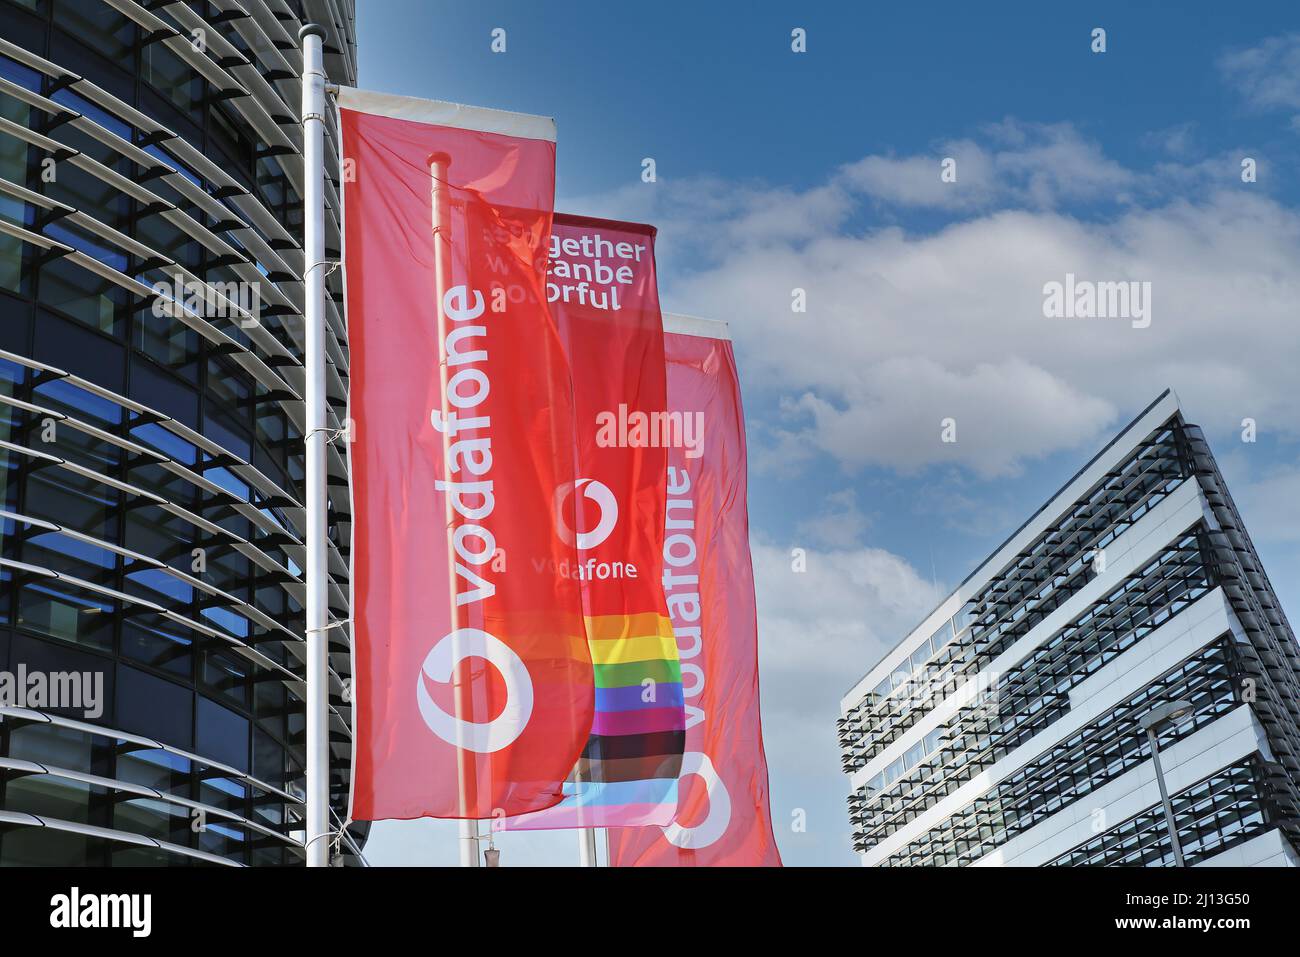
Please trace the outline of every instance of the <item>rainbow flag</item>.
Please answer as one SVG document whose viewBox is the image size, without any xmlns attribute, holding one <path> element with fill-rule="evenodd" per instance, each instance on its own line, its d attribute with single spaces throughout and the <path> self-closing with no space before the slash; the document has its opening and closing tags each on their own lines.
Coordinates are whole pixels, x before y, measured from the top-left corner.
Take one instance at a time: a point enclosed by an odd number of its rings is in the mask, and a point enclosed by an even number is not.
<svg viewBox="0 0 1300 957">
<path fill-rule="evenodd" d="M 670 825 L 676 813 L 678 776 L 684 751 L 686 723 L 681 666 L 663 583 L 667 562 L 667 527 L 669 442 L 649 425 L 666 420 L 667 375 L 655 271 L 653 227 L 557 214 L 553 226 L 548 284 L 553 293 L 551 306 L 574 376 L 578 481 L 556 492 L 557 527 L 564 538 L 574 543 L 594 682 L 594 719 L 586 747 L 558 794 L 558 806 L 494 822 L 501 830 Z"/>
<path fill-rule="evenodd" d="M 595 680 L 595 714 L 591 735 L 572 776 L 562 786 L 563 799 L 556 807 L 494 822 L 494 829 L 508 830 L 669 825 L 677 809 L 677 786 L 685 740 L 685 714 L 680 661 L 670 619 L 655 612 L 630 616 L 594 616 L 586 619 Z"/>
</svg>

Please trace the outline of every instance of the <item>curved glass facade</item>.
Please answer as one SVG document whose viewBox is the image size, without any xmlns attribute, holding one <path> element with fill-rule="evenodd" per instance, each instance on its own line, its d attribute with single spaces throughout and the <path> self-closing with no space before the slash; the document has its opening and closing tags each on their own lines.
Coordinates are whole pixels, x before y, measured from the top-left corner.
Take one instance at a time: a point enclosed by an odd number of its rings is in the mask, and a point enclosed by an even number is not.
<svg viewBox="0 0 1300 957">
<path fill-rule="evenodd" d="M 228 0 L 136 3 L 129 0 L 0 0 L 0 864 L 297 864 L 303 862 L 303 429 L 300 70 L 298 29 L 307 20 L 327 27 L 326 67 L 335 82 L 356 83 L 353 0 Z M 348 628 L 331 629 L 332 798 L 339 819 L 346 805 L 350 737 Z M 331 615 L 347 620 L 349 518 L 344 450 L 331 444 Z M 348 375 L 340 275 L 327 279 L 328 381 L 332 427 L 342 426 Z M 327 257 L 339 256 L 337 172 L 327 172 Z M 364 832 L 355 827 L 339 847 L 338 862 L 356 863 Z M 326 147 L 337 155 L 337 130 L 329 120 Z"/>
</svg>

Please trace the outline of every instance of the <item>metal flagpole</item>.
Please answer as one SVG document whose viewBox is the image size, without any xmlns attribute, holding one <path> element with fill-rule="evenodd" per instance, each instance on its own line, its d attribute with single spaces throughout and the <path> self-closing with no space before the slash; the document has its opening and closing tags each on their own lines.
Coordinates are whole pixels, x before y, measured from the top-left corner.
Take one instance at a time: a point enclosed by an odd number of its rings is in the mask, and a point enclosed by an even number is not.
<svg viewBox="0 0 1300 957">
<path fill-rule="evenodd" d="M 430 157 L 431 196 L 436 306 L 439 333 L 441 394 L 445 397 L 450 393 L 446 350 L 447 326 L 443 297 L 452 284 L 451 217 L 448 178 L 449 158 L 441 153 Z M 463 815 L 471 804 L 470 791 L 477 768 L 469 758 L 463 739 L 463 717 L 469 709 L 466 689 L 461 679 L 460 631 L 454 573 L 456 558 L 452 543 L 452 532 L 455 520 L 450 492 L 445 497 L 448 564 L 454 669 L 452 676 L 456 718 L 458 790 Z M 458 823 L 460 866 L 477 867 L 481 864 L 479 853 L 479 820 L 462 818 Z M 449 433 L 445 430 L 442 435 L 444 462 L 451 462 Z"/>
<path fill-rule="evenodd" d="M 460 836 L 461 856 L 460 865 L 474 867 L 482 866 L 478 852 L 480 845 L 479 820 L 460 820 Z"/>
<path fill-rule="evenodd" d="M 576 809 L 579 826 L 578 831 L 579 867 L 598 867 L 596 835 L 596 828 L 583 826 L 586 815 L 584 807 L 581 802 L 582 785 L 587 782 L 586 775 L 580 770 L 575 769 L 574 776 L 575 792 L 579 797 L 579 802 Z"/>
<path fill-rule="evenodd" d="M 586 867 L 598 867 L 596 828 L 582 828 L 578 830 L 579 844 L 579 866 Z"/>
<path fill-rule="evenodd" d="M 325 77 L 323 67 L 324 28 L 308 23 L 298 33 L 303 52 L 302 105 L 304 188 L 305 395 L 306 411 L 305 448 L 306 548 L 306 674 L 307 696 L 306 731 L 306 853 L 308 867 L 329 866 L 329 826 L 328 655 L 326 445 L 324 266 L 324 146 Z"/>
</svg>

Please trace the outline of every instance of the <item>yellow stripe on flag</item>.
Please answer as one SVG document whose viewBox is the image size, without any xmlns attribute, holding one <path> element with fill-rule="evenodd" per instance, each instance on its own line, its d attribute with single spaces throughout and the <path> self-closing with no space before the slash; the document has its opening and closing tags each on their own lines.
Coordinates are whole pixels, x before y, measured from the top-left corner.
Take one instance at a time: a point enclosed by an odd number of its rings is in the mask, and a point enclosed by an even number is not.
<svg viewBox="0 0 1300 957">
<path fill-rule="evenodd" d="M 589 642 L 593 664 L 600 665 L 616 664 L 639 661 L 662 660 L 676 661 L 678 656 L 675 640 L 670 637 L 651 636 L 601 640 L 593 640 Z"/>
<path fill-rule="evenodd" d="M 587 618 L 588 640 L 593 664 L 602 665 L 654 660 L 678 661 L 678 653 L 669 618 L 653 613 L 630 616 L 593 616 Z"/>
</svg>

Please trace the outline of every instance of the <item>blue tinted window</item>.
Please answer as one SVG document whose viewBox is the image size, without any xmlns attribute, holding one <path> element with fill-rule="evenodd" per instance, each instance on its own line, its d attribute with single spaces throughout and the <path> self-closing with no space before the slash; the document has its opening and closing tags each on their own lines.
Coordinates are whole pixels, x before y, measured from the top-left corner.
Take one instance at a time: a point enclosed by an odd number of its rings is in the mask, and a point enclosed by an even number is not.
<svg viewBox="0 0 1300 957">
<path fill-rule="evenodd" d="M 29 68 L 7 57 L 0 55 L 0 76 L 32 92 L 40 93 L 42 85 L 42 75 L 36 71 Z"/>
<path fill-rule="evenodd" d="M 196 186 L 202 188 L 202 180 L 178 160 L 156 145 L 143 146 L 144 151 L 157 159 L 163 164 L 179 173 Z"/>
<path fill-rule="evenodd" d="M 944 623 L 934 634 L 930 640 L 936 652 L 950 642 L 954 636 L 952 619 Z"/>
<path fill-rule="evenodd" d="M 248 636 L 250 628 L 249 620 L 227 609 L 219 607 L 203 609 L 202 616 L 220 626 L 228 632 L 244 639 Z"/>
<path fill-rule="evenodd" d="M 0 379 L 13 384 L 18 384 L 24 381 L 26 373 L 26 367 L 8 360 L 0 359 Z M 5 394 L 12 394 L 11 388 Z"/>
<path fill-rule="evenodd" d="M 191 466 L 196 463 L 198 455 L 196 447 L 171 431 L 156 423 L 149 423 L 133 427 L 131 434 L 135 440 L 149 446 L 166 455 L 174 461 Z"/>
<path fill-rule="evenodd" d="M 192 600 L 193 589 L 184 582 L 161 570 L 153 568 L 145 568 L 128 574 L 128 579 L 153 591 L 172 598 L 181 603 L 188 603 Z"/>
<path fill-rule="evenodd" d="M 44 226 L 44 234 L 51 238 L 74 248 L 88 255 L 120 272 L 126 273 L 128 263 L 128 255 L 118 247 L 109 244 L 90 233 L 74 227 L 68 227 L 56 222 Z"/>
<path fill-rule="evenodd" d="M 132 139 L 133 130 L 131 126 L 89 101 L 68 89 L 64 88 L 56 92 L 49 98 L 85 116 L 128 142 Z"/>
<path fill-rule="evenodd" d="M 125 731 L 145 736 L 187 751 L 193 751 L 193 692 L 171 682 L 124 665 L 119 665 L 117 685 L 117 714 L 119 726 Z"/>
<path fill-rule="evenodd" d="M 200 695 L 198 699 L 197 711 L 198 719 L 196 739 L 196 747 L 200 753 L 246 773 L 249 765 L 248 758 L 249 737 L 248 720 Z"/>
<path fill-rule="evenodd" d="M 111 401 L 61 379 L 56 379 L 41 385 L 33 391 L 35 395 L 54 400 L 55 404 L 65 409 L 76 410 L 78 418 L 98 420 L 102 424 L 115 425 L 121 421 L 122 407 Z"/>
<path fill-rule="evenodd" d="M 248 500 L 250 493 L 250 487 L 227 469 L 223 467 L 210 469 L 205 472 L 205 477 L 219 486 L 243 500 Z M 215 440 L 216 436 L 208 436 Z"/>
</svg>

